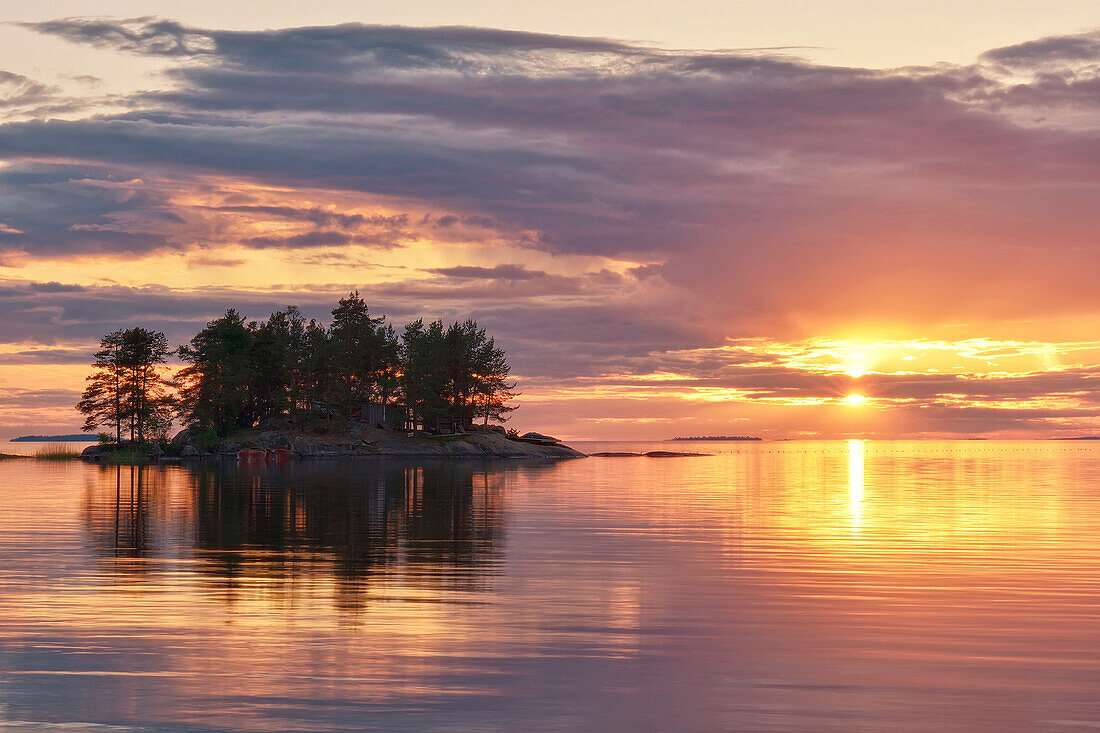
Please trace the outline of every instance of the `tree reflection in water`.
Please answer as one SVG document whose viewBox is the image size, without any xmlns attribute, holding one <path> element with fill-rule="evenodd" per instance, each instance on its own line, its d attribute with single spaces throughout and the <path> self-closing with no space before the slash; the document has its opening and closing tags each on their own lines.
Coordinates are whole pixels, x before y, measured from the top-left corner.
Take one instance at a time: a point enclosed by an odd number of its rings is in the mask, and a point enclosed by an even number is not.
<svg viewBox="0 0 1100 733">
<path fill-rule="evenodd" d="M 350 611 L 363 604 L 362 593 L 377 577 L 400 572 L 403 587 L 463 591 L 484 590 L 502 553 L 504 536 L 504 488 L 517 470 L 551 470 L 553 462 L 541 466 L 472 461 L 403 462 L 363 460 L 301 463 L 273 468 L 209 464 L 192 467 L 107 466 L 100 469 L 86 493 L 84 521 L 93 546 L 120 571 L 148 573 L 164 562 L 187 562 L 231 600 L 244 591 L 295 593 L 303 580 L 327 577 L 336 580 L 336 605 Z"/>
<path fill-rule="evenodd" d="M 158 491 L 160 482 L 150 475 L 150 471 L 144 466 L 113 466 L 104 468 L 93 491 L 89 491 L 85 498 L 83 510 L 86 525 L 94 545 L 117 558 L 140 558 L 145 556 L 149 539 L 150 507 L 159 502 L 149 496 L 150 491 Z M 141 567 L 136 564 L 128 564 L 127 567 Z"/>
</svg>

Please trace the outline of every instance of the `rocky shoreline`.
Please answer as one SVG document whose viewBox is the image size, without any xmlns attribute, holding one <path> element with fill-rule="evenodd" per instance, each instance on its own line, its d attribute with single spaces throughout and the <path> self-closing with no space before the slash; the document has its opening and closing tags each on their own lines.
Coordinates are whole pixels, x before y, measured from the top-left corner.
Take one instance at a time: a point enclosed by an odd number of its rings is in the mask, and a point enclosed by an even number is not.
<svg viewBox="0 0 1100 733">
<path fill-rule="evenodd" d="M 159 462 L 231 460 L 274 463 L 304 459 L 370 457 L 473 458 L 582 458 L 584 454 L 546 436 L 529 434 L 521 439 L 492 428 L 483 428 L 457 435 L 435 435 L 388 430 L 356 424 L 345 433 L 310 433 L 281 430 L 252 430 L 239 433 L 222 440 L 211 450 L 202 450 L 194 444 L 190 433 L 185 430 L 177 435 L 167 449 L 154 444 L 140 459 Z M 109 462 L 117 455 L 112 446 L 93 445 L 84 450 L 81 459 L 94 462 Z"/>
</svg>

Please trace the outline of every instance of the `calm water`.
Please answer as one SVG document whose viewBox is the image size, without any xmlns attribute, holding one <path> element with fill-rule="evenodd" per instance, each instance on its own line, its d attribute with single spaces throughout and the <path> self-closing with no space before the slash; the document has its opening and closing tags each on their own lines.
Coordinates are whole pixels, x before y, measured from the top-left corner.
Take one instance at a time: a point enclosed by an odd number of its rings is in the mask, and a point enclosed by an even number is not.
<svg viewBox="0 0 1100 733">
<path fill-rule="evenodd" d="M 72 452 L 78 453 L 87 447 L 96 443 L 96 441 L 66 442 L 49 441 L 43 442 L 11 442 L 5 441 L 0 443 L 0 454 L 11 455 L 33 456 L 37 451 L 50 447 L 61 447 Z"/>
<path fill-rule="evenodd" d="M 592 459 L 556 463 L 371 461 L 297 464 L 285 469 L 105 467 L 0 461 L 0 726 L 6 730 L 143 731 L 491 730 L 986 731 L 1080 730 L 1100 727 L 1100 444 L 1063 442 L 834 443 L 708 444 L 712 458 Z"/>
</svg>

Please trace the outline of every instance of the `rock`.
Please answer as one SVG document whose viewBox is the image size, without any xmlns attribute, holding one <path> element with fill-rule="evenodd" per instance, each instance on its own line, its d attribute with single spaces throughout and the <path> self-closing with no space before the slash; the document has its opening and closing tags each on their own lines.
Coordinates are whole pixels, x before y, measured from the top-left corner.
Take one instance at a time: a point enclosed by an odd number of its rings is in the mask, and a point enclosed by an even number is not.
<svg viewBox="0 0 1100 733">
<path fill-rule="evenodd" d="M 296 436 L 293 442 L 293 451 L 303 457 L 333 457 L 343 455 L 350 455 L 354 453 L 350 444 L 340 445 L 332 445 L 321 442 L 314 442 L 303 436 Z"/>
<path fill-rule="evenodd" d="M 164 452 L 163 448 L 159 445 L 154 443 L 148 447 L 147 451 L 149 456 L 153 458 L 159 458 L 163 456 Z"/>
<path fill-rule="evenodd" d="M 264 431 L 279 432 L 286 432 L 292 430 L 293 426 L 291 420 L 284 418 L 271 418 L 260 423 L 259 427 Z"/>
<path fill-rule="evenodd" d="M 555 438 L 537 433 L 529 433 L 537 438 L 508 437 L 498 426 L 476 426 L 463 435 L 432 436 L 421 433 L 387 430 L 375 430 L 364 423 L 343 426 L 340 433 L 330 432 L 290 433 L 276 430 L 242 431 L 223 440 L 218 445 L 215 453 L 203 457 L 239 460 L 239 453 L 246 449 L 266 451 L 269 460 L 272 451 L 287 450 L 290 458 L 334 458 L 360 456 L 404 456 L 471 457 L 484 456 L 502 458 L 579 458 L 585 455 L 557 442 Z M 201 454 L 197 450 L 180 452 L 181 457 L 193 459 Z"/>
<path fill-rule="evenodd" d="M 275 431 L 266 431 L 258 434 L 256 438 L 260 446 L 265 449 L 284 449 L 289 450 L 293 448 L 293 444 L 290 438 L 286 433 Z"/>
<path fill-rule="evenodd" d="M 200 457 L 200 453 L 197 448 L 189 444 L 186 444 L 180 449 L 180 458 L 196 458 Z"/>
<path fill-rule="evenodd" d="M 525 442 L 533 442 L 533 444 L 540 446 L 556 446 L 561 444 L 561 441 L 557 438 L 553 438 L 547 435 L 543 435 L 540 433 L 526 433 L 516 438 Z"/>
<path fill-rule="evenodd" d="M 81 453 L 81 458 L 85 460 L 100 461 L 105 460 L 109 456 L 110 452 L 105 446 L 96 444 L 86 447 Z"/>
<path fill-rule="evenodd" d="M 223 440 L 219 442 L 216 452 L 220 454 L 231 454 L 235 455 L 241 451 L 244 447 L 243 445 L 237 442 L 228 440 Z"/>
<path fill-rule="evenodd" d="M 559 443 L 560 441 L 556 438 L 535 432 L 528 432 L 519 437 L 529 440 L 545 441 L 551 443 Z"/>
<path fill-rule="evenodd" d="M 173 445 L 182 446 L 191 445 L 192 439 L 191 431 L 187 429 L 182 430 L 174 436 L 171 442 Z"/>
<path fill-rule="evenodd" d="M 480 447 L 472 442 L 464 441 L 453 441 L 444 444 L 446 452 L 451 455 L 484 455 L 485 451 Z"/>
</svg>

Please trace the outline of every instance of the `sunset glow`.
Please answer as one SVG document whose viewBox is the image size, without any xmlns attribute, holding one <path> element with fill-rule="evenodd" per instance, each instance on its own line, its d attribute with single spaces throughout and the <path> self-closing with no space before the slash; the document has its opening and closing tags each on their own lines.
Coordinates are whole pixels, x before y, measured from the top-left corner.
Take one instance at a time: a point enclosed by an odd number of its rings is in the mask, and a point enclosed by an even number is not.
<svg viewBox="0 0 1100 733">
<path fill-rule="evenodd" d="M 1093 36 L 1066 31 L 1035 46 L 1024 36 L 946 64 L 934 57 L 898 68 L 831 65 L 779 51 L 664 50 L 613 40 L 500 31 L 349 25 L 266 31 L 225 30 L 192 22 L 42 20 L 1 31 L 28 48 L 45 43 L 114 70 L 115 79 L 37 81 L 28 67 L 0 85 L 0 334 L 0 438 L 27 432 L 72 432 L 81 420 L 73 408 L 97 340 L 109 330 L 140 323 L 180 344 L 230 306 L 257 320 L 290 303 L 322 321 L 335 300 L 355 289 L 396 327 L 416 318 L 476 318 L 508 353 L 522 396 L 514 425 L 572 438 L 664 438 L 682 431 L 788 437 L 1072 436 L 1100 429 L 1100 344 L 1094 282 L 1096 247 L 1088 83 L 1096 71 L 1076 51 Z M 653 99 L 681 99 L 653 114 Z M 1078 79 L 1055 92 L 1049 78 Z M 402 48 L 398 57 L 364 49 Z"/>
<path fill-rule="evenodd" d="M 845 373 L 854 378 L 860 377 L 867 373 L 867 356 L 862 352 L 853 352 L 847 359 L 846 364 Z"/>
</svg>

